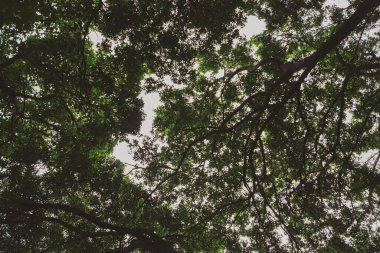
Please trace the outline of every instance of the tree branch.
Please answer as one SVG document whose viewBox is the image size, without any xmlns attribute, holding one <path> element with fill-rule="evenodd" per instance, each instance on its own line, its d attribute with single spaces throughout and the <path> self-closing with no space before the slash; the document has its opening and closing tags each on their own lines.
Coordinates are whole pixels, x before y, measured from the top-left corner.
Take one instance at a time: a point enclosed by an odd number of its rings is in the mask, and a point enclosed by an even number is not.
<svg viewBox="0 0 380 253">
<path fill-rule="evenodd" d="M 144 242 L 145 246 L 149 244 L 155 249 L 150 252 L 159 253 L 175 253 L 175 251 L 167 242 L 150 230 L 141 228 L 129 228 L 124 226 L 111 224 L 103 221 L 99 218 L 93 215 L 71 206 L 65 204 L 51 203 L 38 203 L 26 200 L 22 200 L 8 199 L 0 196 L 0 203 L 6 206 L 11 207 L 21 213 L 25 213 L 34 210 L 42 210 L 46 211 L 50 210 L 55 211 L 62 211 L 68 214 L 77 216 L 91 223 L 99 228 L 108 230 L 109 231 L 104 231 L 102 235 L 119 234 L 127 234 L 134 237 L 139 241 Z M 82 234 L 87 232 L 81 232 L 77 227 L 53 217 L 43 217 L 40 219 L 52 222 L 57 223 L 74 232 Z M 101 235 L 98 233 L 89 232 L 88 235 Z"/>
</svg>

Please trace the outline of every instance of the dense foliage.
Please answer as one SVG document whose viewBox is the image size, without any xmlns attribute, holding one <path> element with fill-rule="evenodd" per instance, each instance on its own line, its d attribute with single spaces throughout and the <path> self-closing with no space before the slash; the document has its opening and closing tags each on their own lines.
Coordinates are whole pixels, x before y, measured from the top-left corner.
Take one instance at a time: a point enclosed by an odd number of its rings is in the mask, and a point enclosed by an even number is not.
<svg viewBox="0 0 380 253">
<path fill-rule="evenodd" d="M 329 4 L 322 0 L 296 1 L 266 0 L 214 0 L 140 0 L 77 0 L 23 1 L 6 0 L 0 2 L 0 248 L 8 252 L 359 252 L 375 252 L 380 246 L 380 83 L 379 0 L 350 0 L 344 8 Z M 138 132 L 143 118 L 140 92 L 160 92 L 162 104 L 156 111 L 153 135 L 141 141 L 129 142 L 139 166 L 127 175 L 123 164 L 112 156 L 113 146 Z M 250 38 L 241 37 L 238 30 L 249 15 L 255 15 L 266 22 L 266 31 Z M 163 80 L 168 76 L 178 85 L 169 85 Z M 95 35 L 99 37 L 98 43 L 90 38 Z"/>
</svg>

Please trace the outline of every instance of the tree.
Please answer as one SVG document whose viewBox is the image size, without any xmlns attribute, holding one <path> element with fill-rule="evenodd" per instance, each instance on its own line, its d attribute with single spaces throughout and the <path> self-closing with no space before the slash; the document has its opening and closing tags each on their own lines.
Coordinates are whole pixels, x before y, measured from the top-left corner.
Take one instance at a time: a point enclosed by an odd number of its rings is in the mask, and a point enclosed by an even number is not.
<svg viewBox="0 0 380 253">
<path fill-rule="evenodd" d="M 250 1 L 94 1 L 31 1 L 2 1 L 0 44 L 0 102 L 1 106 L 0 161 L 0 248 L 12 252 L 183 252 L 249 252 L 346 251 L 371 252 L 379 246 L 379 238 L 372 225 L 378 218 L 379 182 L 379 69 L 378 0 L 353 1 L 347 8 L 327 7 L 320 1 L 286 1 L 272 0 Z M 146 165 L 131 177 L 125 175 L 123 164 L 112 157 L 112 147 L 129 134 L 137 134 L 142 118 L 140 93 L 142 88 L 148 91 L 159 91 L 164 105 L 156 111 L 155 136 L 136 146 L 135 158 Z M 267 22 L 267 31 L 247 40 L 239 36 L 238 28 L 251 13 Z M 164 75 L 169 75 L 185 88 L 174 88 L 163 83 Z M 105 38 L 94 46 L 89 36 L 95 31 Z M 362 161 L 363 154 L 370 155 L 366 162 Z M 222 69 L 224 77 L 214 77 Z"/>
<path fill-rule="evenodd" d="M 285 9 L 268 17 L 268 30 L 231 48 L 220 47 L 209 54 L 201 54 L 198 59 L 200 74 L 186 83 L 184 88 L 167 88 L 162 91 L 162 105 L 156 112 L 156 137 L 164 143 L 160 150 L 146 160 L 147 145 L 138 149 L 138 154 L 149 166 L 141 172 L 141 177 L 153 186 L 150 194 L 176 206 L 174 212 L 188 210 L 188 223 L 180 236 L 198 238 L 187 247 L 197 252 L 205 248 L 203 239 L 211 241 L 206 252 L 216 252 L 218 246 L 233 252 L 374 252 L 379 246 L 378 226 L 379 162 L 379 38 L 377 30 L 379 14 L 376 1 L 359 1 L 344 9 L 319 7 L 288 16 L 282 20 Z M 223 77 L 216 78 L 218 71 L 224 73 Z M 272 0 L 268 5 L 278 3 Z"/>
<path fill-rule="evenodd" d="M 142 118 L 140 92 L 142 79 L 153 72 L 160 76 L 170 73 L 186 74 L 184 67 L 199 51 L 206 51 L 210 45 L 232 38 L 237 24 L 243 21 L 242 13 L 234 10 L 243 6 L 241 0 L 231 4 L 226 1 L 215 3 L 191 3 L 164 1 L 67 1 L 32 1 L 1 1 L 0 64 L 0 90 L 1 116 L 0 121 L 1 177 L 0 204 L 1 236 L 0 249 L 10 252 L 78 252 L 115 250 L 125 247 L 127 252 L 136 249 L 154 249 L 158 252 L 169 252 L 167 244 L 154 233 L 165 234 L 165 228 L 160 226 L 168 209 L 163 205 L 151 200 L 152 205 L 146 209 L 136 212 L 136 206 L 146 194 L 143 188 L 133 183 L 125 174 L 122 164 L 111 157 L 113 146 L 128 134 L 137 134 Z M 223 6 L 223 11 L 206 17 L 204 12 L 194 15 L 195 8 L 210 9 L 212 5 Z M 94 46 L 90 39 L 91 33 L 96 31 L 105 39 Z"/>
</svg>

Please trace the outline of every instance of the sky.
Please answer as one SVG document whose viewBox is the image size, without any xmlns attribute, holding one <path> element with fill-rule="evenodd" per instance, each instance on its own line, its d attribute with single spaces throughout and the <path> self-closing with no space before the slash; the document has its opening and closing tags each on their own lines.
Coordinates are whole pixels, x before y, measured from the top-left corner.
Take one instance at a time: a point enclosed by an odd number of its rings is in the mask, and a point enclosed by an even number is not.
<svg viewBox="0 0 380 253">
<path fill-rule="evenodd" d="M 154 116 L 154 110 L 160 105 L 160 101 L 159 94 L 154 92 L 149 94 L 143 93 L 141 96 L 144 102 L 143 110 L 145 114 L 145 118 L 140 129 L 140 133 L 144 135 L 150 135 L 152 128 Z M 245 36 L 248 38 L 254 35 L 261 33 L 265 28 L 265 23 L 254 16 L 248 16 L 246 24 L 240 30 L 240 35 Z M 127 165 L 137 165 L 132 156 L 126 142 L 119 142 L 115 147 L 113 151 L 113 155 L 118 159 L 123 162 Z M 93 33 L 95 34 L 90 34 L 94 39 L 95 41 L 99 41 L 101 35 Z M 169 77 L 165 78 L 167 84 L 173 84 Z"/>
</svg>

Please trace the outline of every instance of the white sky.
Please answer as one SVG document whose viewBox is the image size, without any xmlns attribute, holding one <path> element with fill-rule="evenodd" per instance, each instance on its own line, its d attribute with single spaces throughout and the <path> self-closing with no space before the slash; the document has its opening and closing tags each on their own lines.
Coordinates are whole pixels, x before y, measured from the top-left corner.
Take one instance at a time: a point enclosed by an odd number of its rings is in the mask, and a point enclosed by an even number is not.
<svg viewBox="0 0 380 253">
<path fill-rule="evenodd" d="M 154 116 L 154 111 L 160 104 L 159 93 L 151 93 L 147 94 L 143 93 L 141 97 L 143 98 L 144 104 L 143 110 L 145 114 L 145 119 L 142 123 L 140 133 L 144 135 L 150 135 L 152 128 Z M 248 16 L 246 25 L 240 29 L 240 35 L 248 37 L 261 33 L 265 28 L 265 23 L 254 16 Z M 121 161 L 128 164 L 136 164 L 128 147 L 127 143 L 121 142 L 116 145 L 113 151 L 114 156 Z M 94 41 L 99 41 L 99 38 L 101 38 L 101 35 L 95 33 L 93 34 L 90 33 L 90 39 Z M 173 85 L 170 78 L 166 78 L 166 83 Z"/>
<path fill-rule="evenodd" d="M 152 128 L 154 116 L 154 111 L 160 104 L 160 99 L 158 93 L 148 93 L 150 94 L 143 93 L 141 97 L 143 98 L 144 104 L 143 110 L 145 114 L 145 118 L 140 129 L 140 134 L 145 135 L 150 135 Z M 130 155 L 128 146 L 126 142 L 120 142 L 114 147 L 113 154 L 116 158 L 125 163 L 132 164 L 137 164 L 133 159 L 132 153 Z"/>
<path fill-rule="evenodd" d="M 324 4 L 324 6 L 333 5 L 334 5 L 340 8 L 345 8 L 349 6 L 349 2 L 346 0 L 327 0 Z"/>
</svg>

